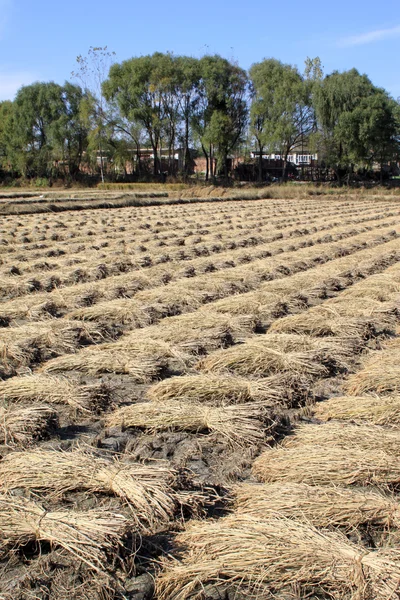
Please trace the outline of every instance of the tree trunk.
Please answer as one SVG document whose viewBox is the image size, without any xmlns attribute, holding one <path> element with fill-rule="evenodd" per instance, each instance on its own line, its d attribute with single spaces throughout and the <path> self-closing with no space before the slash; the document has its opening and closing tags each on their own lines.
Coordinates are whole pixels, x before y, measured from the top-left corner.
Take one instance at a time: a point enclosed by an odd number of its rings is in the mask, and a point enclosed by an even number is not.
<svg viewBox="0 0 400 600">
<path fill-rule="evenodd" d="M 263 153 L 263 148 L 261 144 L 259 144 L 259 159 L 258 180 L 261 184 L 263 178 L 262 175 L 262 171 L 263 161 L 262 157 Z"/>
<path fill-rule="evenodd" d="M 203 144 L 202 143 L 202 148 L 206 161 L 206 170 L 205 181 L 208 181 L 209 179 L 209 157 L 207 152 Z"/>
</svg>

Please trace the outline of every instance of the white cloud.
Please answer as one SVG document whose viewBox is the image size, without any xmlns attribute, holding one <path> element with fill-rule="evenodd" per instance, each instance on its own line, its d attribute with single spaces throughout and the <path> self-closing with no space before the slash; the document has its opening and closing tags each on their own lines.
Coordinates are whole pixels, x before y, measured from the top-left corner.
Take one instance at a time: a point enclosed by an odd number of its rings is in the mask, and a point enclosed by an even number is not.
<svg viewBox="0 0 400 600">
<path fill-rule="evenodd" d="M 342 47 L 347 47 L 351 46 L 362 45 L 371 43 L 389 38 L 400 37 L 400 25 L 394 27 L 385 29 L 379 29 L 357 35 L 344 38 L 338 41 L 338 45 Z"/>
<path fill-rule="evenodd" d="M 32 83 L 38 79 L 36 74 L 28 72 L 22 72 L 8 73 L 0 71 L 0 101 L 5 100 L 13 100 L 16 93 L 21 86 L 26 85 Z"/>
</svg>

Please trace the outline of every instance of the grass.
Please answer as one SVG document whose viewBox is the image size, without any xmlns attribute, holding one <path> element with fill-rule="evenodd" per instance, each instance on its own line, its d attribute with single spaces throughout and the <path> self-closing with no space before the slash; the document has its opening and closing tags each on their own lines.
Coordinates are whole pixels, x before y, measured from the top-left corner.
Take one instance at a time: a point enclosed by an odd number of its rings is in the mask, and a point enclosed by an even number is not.
<svg viewBox="0 0 400 600">
<path fill-rule="evenodd" d="M 59 426 L 59 421 L 57 412 L 49 406 L 35 405 L 23 408 L 0 408 L 0 441 L 6 445 L 27 446 L 37 441 L 50 438 L 55 433 Z"/>
</svg>

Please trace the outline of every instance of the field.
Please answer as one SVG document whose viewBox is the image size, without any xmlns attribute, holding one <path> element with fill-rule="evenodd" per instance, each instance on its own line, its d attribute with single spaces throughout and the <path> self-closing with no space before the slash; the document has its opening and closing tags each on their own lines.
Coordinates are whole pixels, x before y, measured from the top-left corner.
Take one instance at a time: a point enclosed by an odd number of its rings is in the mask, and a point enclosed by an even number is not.
<svg viewBox="0 0 400 600">
<path fill-rule="evenodd" d="M 268 197 L 261 191 L 232 195 L 178 198 L 171 198 L 161 192 L 99 197 L 82 193 L 75 198 L 9 195 L 0 201 L 0 600 L 242 600 L 250 598 L 288 600 L 395 600 L 400 594 L 400 278 L 400 198 L 396 195 L 353 193 Z"/>
</svg>

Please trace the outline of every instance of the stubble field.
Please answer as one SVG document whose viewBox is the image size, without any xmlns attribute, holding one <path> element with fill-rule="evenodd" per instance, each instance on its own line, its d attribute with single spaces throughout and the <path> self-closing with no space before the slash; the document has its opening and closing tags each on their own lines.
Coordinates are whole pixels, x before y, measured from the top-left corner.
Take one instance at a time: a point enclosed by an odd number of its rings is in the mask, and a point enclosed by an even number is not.
<svg viewBox="0 0 400 600">
<path fill-rule="evenodd" d="M 400 201 L 394 196 L 350 195 L 301 198 L 243 200 L 147 206 L 67 206 L 63 212 L 35 212 L 31 198 L 0 220 L 0 600 L 241 600 L 245 599 L 398 600 L 400 592 L 400 334 Z"/>
</svg>

